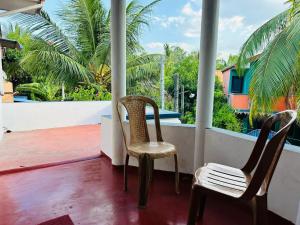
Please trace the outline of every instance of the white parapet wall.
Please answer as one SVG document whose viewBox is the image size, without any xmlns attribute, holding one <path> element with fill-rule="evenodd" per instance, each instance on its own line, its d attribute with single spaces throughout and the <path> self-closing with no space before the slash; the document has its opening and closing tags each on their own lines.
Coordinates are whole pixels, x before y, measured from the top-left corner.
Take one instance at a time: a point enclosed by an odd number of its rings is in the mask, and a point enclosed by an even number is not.
<svg viewBox="0 0 300 225">
<path fill-rule="evenodd" d="M 296 225 L 300 225 L 300 200 L 299 202 L 298 213 L 297 218 Z"/>
<path fill-rule="evenodd" d="M 2 103 L 3 113 L 3 127 L 12 131 L 25 131 L 30 130 L 51 128 L 82 125 L 101 123 L 101 116 L 104 115 L 111 114 L 111 101 L 73 101 L 67 102 L 45 102 L 23 103 Z"/>
<path fill-rule="evenodd" d="M 298 206 L 300 199 L 300 147 L 289 145 L 285 145 L 283 152 L 276 169 L 270 186 L 268 203 L 270 210 L 294 223 L 297 221 Z M 215 162 L 239 168 L 243 166 L 248 159 L 257 138 L 247 135 L 238 133 L 216 128 L 206 129 L 204 162 Z M 172 143 L 176 146 L 178 152 L 179 166 L 179 172 L 193 174 L 194 150 L 195 127 L 191 125 L 172 124 L 161 122 L 162 134 L 165 141 Z M 111 158 L 111 138 L 113 135 L 111 127 L 111 117 L 102 117 L 101 150 Z M 174 163 L 172 159 L 158 159 L 155 164 L 155 169 L 170 171 L 174 171 Z M 154 123 L 148 124 L 150 136 L 154 138 Z M 129 162 L 132 165 L 137 165 L 136 159 Z M 124 122 L 127 133 L 129 128 L 128 123 Z"/>
<path fill-rule="evenodd" d="M 193 171 L 194 140 L 195 131 L 195 127 L 192 125 L 186 125 L 170 123 L 165 122 L 161 122 L 162 133 L 164 141 L 169 142 L 175 145 L 178 153 L 179 167 L 180 172 L 185 173 L 192 173 Z M 112 128 L 112 121 L 110 116 L 103 116 L 101 120 L 102 120 L 101 128 L 103 132 L 101 132 L 101 139 L 100 143 L 101 151 L 111 158 L 112 156 L 112 135 L 113 137 Z M 174 162 L 173 158 L 167 158 L 155 160 L 155 169 L 163 170 L 168 171 L 174 171 Z M 149 132 L 151 140 L 155 140 L 155 127 L 154 123 L 150 121 L 148 124 Z M 128 164 L 137 166 L 137 161 L 133 157 Z M 129 125 L 125 121 L 124 126 L 127 134 L 129 130 Z"/>
</svg>

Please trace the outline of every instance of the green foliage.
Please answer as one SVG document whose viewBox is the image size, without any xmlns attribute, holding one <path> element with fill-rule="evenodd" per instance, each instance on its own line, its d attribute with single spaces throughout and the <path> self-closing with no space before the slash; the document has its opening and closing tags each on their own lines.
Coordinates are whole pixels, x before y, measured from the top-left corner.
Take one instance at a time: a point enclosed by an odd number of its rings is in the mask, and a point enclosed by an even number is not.
<svg viewBox="0 0 300 225">
<path fill-rule="evenodd" d="M 75 88 L 74 91 L 70 92 L 67 96 L 67 100 L 79 101 L 83 101 L 104 100 L 102 101 L 108 100 L 106 101 L 111 100 L 111 94 L 108 92 L 103 88 L 97 85 L 91 85 L 93 86 L 85 85 L 86 86 L 81 85 L 81 86 Z"/>
<path fill-rule="evenodd" d="M 227 67 L 227 63 L 224 59 L 220 58 L 219 57 L 216 61 L 216 69 L 218 70 L 222 70 L 226 68 Z"/>
<path fill-rule="evenodd" d="M 21 95 L 25 95 L 29 96 L 31 100 L 40 101 L 48 101 L 61 100 L 61 96 L 59 96 L 60 92 L 60 88 L 58 85 L 54 85 L 54 84 L 49 82 L 47 83 L 35 83 L 21 84 L 16 87 L 16 89 Z"/>
<path fill-rule="evenodd" d="M 252 78 L 250 86 L 250 95 L 252 102 L 250 116 L 251 118 L 260 114 L 264 114 L 272 111 L 272 107 L 279 97 L 294 95 L 298 93 L 300 77 L 298 66 L 299 62 L 298 56 L 300 49 L 300 27 L 299 0 L 292 0 L 288 1 L 291 5 L 289 9 L 281 13 L 265 23 L 254 32 L 243 45 L 238 62 L 238 72 L 242 75 L 247 65 L 251 60 L 255 60 L 252 67 Z M 256 59 L 252 58 L 260 53 Z"/>
<path fill-rule="evenodd" d="M 241 121 L 237 118 L 233 109 L 227 104 L 227 100 L 223 92 L 223 90 L 222 83 L 217 79 L 216 78 L 215 85 L 214 99 L 213 118 L 213 126 L 216 127 L 234 131 L 236 132 L 240 132 L 242 127 Z M 195 124 L 196 107 L 194 104 L 193 107 L 189 112 L 188 110 L 182 118 L 183 122 L 190 124 Z"/>
<path fill-rule="evenodd" d="M 217 70 L 221 70 L 225 69 L 225 68 L 236 64 L 238 60 L 239 56 L 237 55 L 229 55 L 228 59 L 226 62 L 224 59 L 220 58 L 216 60 L 216 68 Z"/>
<path fill-rule="evenodd" d="M 229 57 L 226 64 L 228 65 L 226 66 L 231 66 L 236 64 L 238 62 L 239 56 L 237 55 L 229 55 Z"/>
<path fill-rule="evenodd" d="M 24 48 L 21 50 L 11 49 L 7 49 L 5 53 L 5 57 L 3 61 L 3 69 L 6 73 L 7 77 L 7 81 L 8 80 L 12 82 L 14 87 L 15 87 L 20 84 L 24 83 L 28 83 L 32 82 L 32 76 L 28 73 L 20 66 L 20 62 L 28 50 L 29 43 L 31 42 L 31 38 L 29 33 L 21 31 L 20 27 L 16 26 L 14 27 L 9 25 L 7 37 L 9 39 L 18 41 L 22 46 Z"/>
<path fill-rule="evenodd" d="M 158 97 L 159 93 L 159 80 L 160 66 L 159 62 L 160 62 L 161 55 L 157 54 L 144 54 L 137 56 L 128 56 L 127 61 L 127 80 L 126 78 L 127 86 L 127 95 L 141 95 L 148 96 L 154 98 L 154 96 Z"/>
<path fill-rule="evenodd" d="M 63 82 L 69 86 L 76 86 L 79 82 L 90 83 L 96 83 L 109 89 L 111 80 L 110 57 L 111 40 L 110 42 L 110 12 L 106 10 L 101 0 L 73 0 L 67 2 L 65 6 L 59 11 L 57 16 L 63 21 L 63 26 L 56 24 L 44 10 L 39 16 L 34 16 L 26 14 L 19 15 L 13 18 L 13 21 L 19 24 L 22 28 L 27 29 L 32 33 L 35 42 L 36 48 L 28 52 L 22 61 L 22 67 L 31 73 L 36 72 L 49 71 L 53 80 L 59 83 Z M 128 71 L 128 77 L 134 76 L 133 80 L 145 81 L 150 82 L 156 73 L 155 64 L 155 57 L 144 53 L 142 48 L 139 43 L 139 38 L 144 27 L 149 25 L 150 17 L 153 7 L 161 0 L 156 0 L 147 5 L 141 5 L 135 0 L 128 3 L 126 11 L 127 21 L 127 35 Z"/>
<path fill-rule="evenodd" d="M 214 112 L 213 121 L 213 126 L 215 127 L 222 128 L 227 130 L 231 130 L 237 132 L 241 132 L 241 127 L 242 127 L 241 123 L 237 118 L 235 114 L 233 109 L 227 104 L 225 103 L 218 109 Z"/>
<path fill-rule="evenodd" d="M 196 107 L 196 97 L 191 97 L 191 93 L 192 94 L 196 95 L 197 91 L 198 68 L 199 66 L 199 57 L 197 52 L 193 52 L 189 54 L 186 53 L 181 49 L 177 47 L 176 48 L 165 45 L 165 49 L 167 57 L 166 66 L 166 89 L 168 92 L 169 96 L 174 96 L 174 80 L 173 75 L 176 73 L 180 75 L 180 82 L 184 87 L 186 92 L 184 98 L 185 96 L 185 106 L 184 104 L 185 111 L 184 115 L 182 115 L 181 119 L 183 123 L 193 124 L 195 123 Z M 241 123 L 236 116 L 234 110 L 227 104 L 227 100 L 223 92 L 222 84 L 217 78 L 215 84 L 214 105 L 213 126 L 214 126 L 239 132 L 241 129 Z M 168 97 L 167 96 L 166 105 L 166 109 L 173 109 L 173 99 Z M 230 56 L 228 62 L 229 63 L 234 63 L 238 56 Z"/>
<path fill-rule="evenodd" d="M 239 121 L 235 114 L 234 110 L 227 104 L 227 100 L 223 92 L 223 88 L 221 83 L 217 78 L 215 83 L 214 102 L 214 107 L 213 122 L 213 126 L 220 128 L 221 128 L 238 132 L 240 132 L 242 127 L 241 121 Z"/>
</svg>

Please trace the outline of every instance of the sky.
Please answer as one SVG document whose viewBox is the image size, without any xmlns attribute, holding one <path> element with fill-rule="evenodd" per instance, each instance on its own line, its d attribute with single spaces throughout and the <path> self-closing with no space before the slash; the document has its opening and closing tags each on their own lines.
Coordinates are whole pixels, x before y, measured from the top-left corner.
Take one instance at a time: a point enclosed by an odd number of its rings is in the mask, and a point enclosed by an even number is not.
<svg viewBox="0 0 300 225">
<path fill-rule="evenodd" d="M 199 50 L 200 44 L 201 8 L 202 0 L 163 0 L 153 8 L 152 19 L 150 22 L 150 27 L 145 27 L 140 40 L 143 47 L 150 53 L 162 53 L 164 43 L 180 46 L 188 52 Z M 220 0 L 220 14 L 218 44 L 218 58 L 226 58 L 231 54 L 237 54 L 242 45 L 252 32 L 269 19 L 286 9 L 288 5 L 284 4 L 285 0 Z M 56 11 L 64 5 L 69 0 L 47 0 L 44 7 L 50 15 L 55 17 Z M 110 0 L 102 0 L 106 7 L 110 8 Z M 149 4 L 152 0 L 138 0 L 142 4 Z"/>
</svg>

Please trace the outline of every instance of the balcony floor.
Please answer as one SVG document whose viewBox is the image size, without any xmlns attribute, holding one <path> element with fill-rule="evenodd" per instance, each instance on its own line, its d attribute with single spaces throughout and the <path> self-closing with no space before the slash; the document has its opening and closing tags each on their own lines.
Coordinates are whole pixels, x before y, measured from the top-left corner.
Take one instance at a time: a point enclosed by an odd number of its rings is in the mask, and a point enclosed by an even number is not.
<svg viewBox="0 0 300 225">
<path fill-rule="evenodd" d="M 151 186 L 147 209 L 137 209 L 137 171 L 134 167 L 129 170 L 129 191 L 125 193 L 122 186 L 123 176 L 122 168 L 112 167 L 109 159 L 103 156 L 96 159 L 73 163 L 52 167 L 5 175 L 0 176 L 0 225 L 33 225 L 64 215 L 68 214 L 75 224 L 88 225 L 96 224 L 105 225 L 135 224 L 148 225 L 181 225 L 186 224 L 191 183 L 191 176 L 181 175 L 181 195 L 176 195 L 174 189 L 174 176 L 166 172 L 155 171 L 153 182 Z M 203 222 L 197 224 L 202 225 L 251 225 L 251 219 L 249 209 L 218 199 L 208 199 L 207 206 Z M 281 225 L 290 224 L 282 221 L 272 215 L 271 225 Z"/>
<path fill-rule="evenodd" d="M 22 132 L 18 132 L 6 133 L 3 139 L 0 143 L 0 173 L 7 171 L 11 171 L 32 167 L 44 166 L 68 161 L 72 161 L 84 158 L 92 158 L 100 155 L 100 125 L 87 125 L 83 126 L 79 126 L 59 128 L 46 129 Z"/>
</svg>

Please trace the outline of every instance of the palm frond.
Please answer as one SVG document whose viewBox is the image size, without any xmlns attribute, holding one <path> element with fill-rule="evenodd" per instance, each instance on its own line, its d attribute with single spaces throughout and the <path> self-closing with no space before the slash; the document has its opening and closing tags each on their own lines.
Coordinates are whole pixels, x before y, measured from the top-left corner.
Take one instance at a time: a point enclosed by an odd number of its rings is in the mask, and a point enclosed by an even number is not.
<svg viewBox="0 0 300 225">
<path fill-rule="evenodd" d="M 251 34 L 247 41 L 243 44 L 242 48 L 241 48 L 237 64 L 237 70 L 240 75 L 243 75 L 244 71 L 244 70 L 249 62 L 249 58 L 250 58 L 263 51 L 264 49 L 276 36 L 278 34 L 287 26 L 289 10 L 286 10 L 268 21 Z"/>
<path fill-rule="evenodd" d="M 93 81 L 93 78 L 87 68 L 72 58 L 56 50 L 54 47 L 40 44 L 42 45 L 38 49 L 31 51 L 23 58 L 21 62 L 21 66 L 27 71 L 33 74 L 38 74 L 38 73 L 42 74 L 46 73 L 51 72 L 50 75 L 58 82 L 72 83 L 83 82 L 81 81 L 88 82 Z M 39 43 L 43 43 L 41 40 L 38 44 Z"/>
<path fill-rule="evenodd" d="M 105 24 L 107 13 L 102 4 L 101 1 L 89 0 L 70 0 L 65 6 L 62 10 L 57 13 L 65 24 L 64 28 L 70 35 L 71 39 L 73 39 L 77 46 L 81 51 L 86 58 L 90 58 L 93 54 L 97 46 L 102 40 L 101 34 L 108 32 L 107 27 Z"/>
<path fill-rule="evenodd" d="M 37 97 L 41 100 L 45 101 L 49 101 L 54 100 L 56 95 L 60 89 L 60 87 L 59 86 L 52 83 L 47 83 L 49 82 L 45 83 L 31 83 L 21 84 L 16 87 L 16 90 L 21 93 L 26 94 L 32 94 Z"/>
<path fill-rule="evenodd" d="M 128 59 L 127 66 L 127 87 L 131 87 L 135 86 L 138 82 L 141 83 L 141 82 L 145 84 L 154 84 L 159 81 L 159 77 L 160 77 L 159 73 L 160 69 L 160 59 L 161 55 L 157 54 L 150 54 L 148 55 L 134 56 Z"/>
<path fill-rule="evenodd" d="M 300 49 L 300 34 L 299 30 L 300 24 L 300 17 L 292 21 L 290 25 L 281 31 L 270 43 L 263 52 L 260 57 L 254 65 L 253 70 L 253 75 L 250 87 L 250 96 L 252 100 L 258 106 L 253 106 L 256 108 L 261 107 L 258 111 L 267 112 L 271 111 L 273 105 L 279 97 L 286 96 L 293 85 L 298 84 L 299 80 L 299 71 L 297 70 L 298 56 Z M 294 31 L 298 28 L 298 32 Z"/>
<path fill-rule="evenodd" d="M 145 6 L 139 4 L 137 3 L 139 2 L 134 0 L 129 3 L 126 10 L 127 12 L 127 37 L 126 35 L 127 41 L 127 51 L 130 53 L 134 53 L 134 52 L 142 50 L 142 48 L 139 44 L 138 40 L 141 34 L 143 27 L 148 26 L 149 26 L 149 21 L 152 21 L 151 20 L 150 16 L 154 6 L 158 4 L 161 0 L 156 0 L 152 2 Z"/>
<path fill-rule="evenodd" d="M 59 26 L 51 20 L 50 16 L 49 16 L 43 9 L 39 15 L 19 14 L 11 17 L 12 22 L 16 23 L 24 29 L 31 33 L 35 37 L 43 40 L 49 44 L 57 48 L 60 52 L 67 53 L 78 54 L 77 50 L 74 46 L 69 40 L 68 38 L 63 32 Z"/>
</svg>

